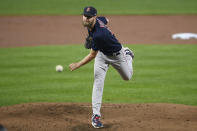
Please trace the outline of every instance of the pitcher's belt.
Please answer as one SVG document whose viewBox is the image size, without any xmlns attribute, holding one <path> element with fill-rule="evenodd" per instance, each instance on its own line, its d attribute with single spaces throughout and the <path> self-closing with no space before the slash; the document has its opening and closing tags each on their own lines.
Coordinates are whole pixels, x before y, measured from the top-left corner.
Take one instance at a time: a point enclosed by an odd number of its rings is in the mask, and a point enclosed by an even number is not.
<svg viewBox="0 0 197 131">
<path fill-rule="evenodd" d="M 107 54 L 107 56 L 118 56 L 120 53 L 120 51 L 116 52 L 110 54 Z"/>
</svg>

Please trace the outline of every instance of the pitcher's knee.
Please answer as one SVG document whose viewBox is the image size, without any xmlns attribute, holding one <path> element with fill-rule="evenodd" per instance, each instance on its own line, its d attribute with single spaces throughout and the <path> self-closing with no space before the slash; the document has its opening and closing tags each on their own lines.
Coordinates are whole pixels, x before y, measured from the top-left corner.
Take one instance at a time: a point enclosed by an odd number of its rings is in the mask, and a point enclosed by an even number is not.
<svg viewBox="0 0 197 131">
<path fill-rule="evenodd" d="M 123 80 L 128 81 L 132 78 L 130 77 L 124 77 Z"/>
<path fill-rule="evenodd" d="M 131 80 L 133 73 L 131 73 L 129 74 L 124 76 L 123 79 L 123 80 L 127 81 Z"/>
<path fill-rule="evenodd" d="M 96 89 L 101 88 L 104 86 L 104 80 L 102 79 L 95 79 L 94 82 L 94 86 Z"/>
</svg>

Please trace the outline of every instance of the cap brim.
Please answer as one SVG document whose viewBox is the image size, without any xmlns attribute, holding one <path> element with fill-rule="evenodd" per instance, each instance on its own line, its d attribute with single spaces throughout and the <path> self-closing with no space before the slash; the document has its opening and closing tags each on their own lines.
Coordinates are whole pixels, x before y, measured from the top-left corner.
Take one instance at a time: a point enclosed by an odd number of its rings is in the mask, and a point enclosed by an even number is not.
<svg viewBox="0 0 197 131">
<path fill-rule="evenodd" d="M 82 15 L 90 17 L 96 16 L 89 13 L 82 13 Z"/>
</svg>

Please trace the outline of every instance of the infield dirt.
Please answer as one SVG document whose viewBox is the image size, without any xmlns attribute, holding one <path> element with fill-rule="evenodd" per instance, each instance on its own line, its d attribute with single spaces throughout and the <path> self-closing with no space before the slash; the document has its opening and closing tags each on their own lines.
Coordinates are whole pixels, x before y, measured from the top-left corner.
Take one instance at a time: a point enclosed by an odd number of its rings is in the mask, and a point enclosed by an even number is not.
<svg viewBox="0 0 197 131">
<path fill-rule="evenodd" d="M 28 46 L 41 45 L 68 44 L 80 44 L 84 43 L 87 31 L 82 25 L 82 16 L 0 16 L 0 47 L 5 47 Z M 184 40 L 176 39 L 172 39 L 172 35 L 176 33 L 183 33 L 188 32 L 193 33 L 197 33 L 197 25 L 196 27 L 197 19 L 197 15 L 193 15 L 189 16 L 106 16 L 109 20 L 108 26 L 114 33 L 121 43 L 125 44 L 197 44 L 197 39 Z"/>
<path fill-rule="evenodd" d="M 197 107 L 193 106 L 180 105 L 174 104 L 103 104 L 102 111 L 103 116 L 102 121 L 105 127 L 100 131 L 196 131 L 197 127 Z M 0 123 L 4 125 L 9 131 L 90 131 L 95 130 L 91 125 L 91 104 L 55 103 L 30 103 L 28 104 L 24 104 L 12 106 L 4 107 L 0 107 Z"/>
</svg>

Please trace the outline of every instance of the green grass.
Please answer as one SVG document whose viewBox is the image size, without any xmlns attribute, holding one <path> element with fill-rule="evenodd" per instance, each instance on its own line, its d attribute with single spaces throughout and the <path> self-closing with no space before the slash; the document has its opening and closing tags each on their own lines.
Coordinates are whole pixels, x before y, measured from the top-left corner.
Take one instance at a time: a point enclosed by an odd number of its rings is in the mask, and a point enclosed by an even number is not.
<svg viewBox="0 0 197 131">
<path fill-rule="evenodd" d="M 197 0 L 1 0 L 0 3 L 0 15 L 80 15 L 82 12 L 84 7 L 88 5 L 90 5 L 95 6 L 98 10 L 98 14 L 100 14 L 107 15 L 105 14 L 114 15 L 131 15 L 129 14 L 136 15 L 158 14 L 197 14 Z"/>
<path fill-rule="evenodd" d="M 32 47 L 10 48 L 0 48 L 0 106 L 3 106 L 16 104 L 32 102 L 91 102 L 91 97 L 93 81 L 93 61 L 90 63 L 73 72 L 69 71 L 68 66 L 70 63 L 78 61 L 84 57 L 89 51 L 84 49 L 82 45 L 69 45 L 67 46 L 44 46 Z M 197 105 L 197 57 L 197 45 L 127 45 L 135 51 L 134 70 L 133 80 L 129 81 L 123 81 L 118 73 L 111 67 L 108 71 L 106 78 L 104 91 L 103 102 L 108 103 L 173 103 L 191 105 Z M 59 73 L 55 71 L 55 67 L 57 64 L 61 64 L 65 66 L 65 70 L 63 72 Z"/>
</svg>

